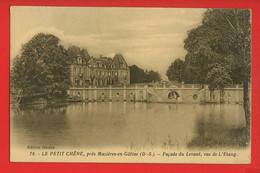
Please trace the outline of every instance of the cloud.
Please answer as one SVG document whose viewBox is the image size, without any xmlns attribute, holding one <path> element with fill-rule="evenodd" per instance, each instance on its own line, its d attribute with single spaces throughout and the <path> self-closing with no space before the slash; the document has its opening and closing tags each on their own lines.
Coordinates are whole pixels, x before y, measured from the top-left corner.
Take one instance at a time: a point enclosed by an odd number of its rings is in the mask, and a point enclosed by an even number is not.
<svg viewBox="0 0 260 173">
<path fill-rule="evenodd" d="M 41 32 L 53 34 L 60 38 L 61 42 L 66 48 L 70 45 L 76 45 L 82 48 L 86 48 L 91 56 L 98 57 L 101 55 L 112 57 L 117 53 L 122 53 L 129 65 L 135 64 L 145 69 L 153 69 L 160 72 L 164 79 L 166 78 L 165 73 L 168 67 L 172 61 L 177 58 L 184 58 L 186 52 L 183 47 L 183 41 L 187 36 L 187 31 L 200 24 L 203 13 L 206 9 L 184 9 L 162 8 L 72 8 L 50 7 L 11 7 L 11 58 L 17 55 L 21 49 L 21 45 L 27 42 L 36 34 Z"/>
</svg>

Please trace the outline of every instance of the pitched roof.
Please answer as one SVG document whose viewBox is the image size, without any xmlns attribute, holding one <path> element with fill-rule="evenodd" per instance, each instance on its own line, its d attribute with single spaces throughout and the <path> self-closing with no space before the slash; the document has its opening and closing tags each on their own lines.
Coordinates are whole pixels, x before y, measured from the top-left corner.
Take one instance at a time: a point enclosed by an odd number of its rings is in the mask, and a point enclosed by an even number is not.
<svg viewBox="0 0 260 173">
<path fill-rule="evenodd" d="M 122 54 L 116 54 L 113 59 L 113 61 L 115 64 L 116 68 L 119 68 L 120 66 L 120 64 L 125 63 L 126 63 L 125 59 L 123 58 Z"/>
</svg>

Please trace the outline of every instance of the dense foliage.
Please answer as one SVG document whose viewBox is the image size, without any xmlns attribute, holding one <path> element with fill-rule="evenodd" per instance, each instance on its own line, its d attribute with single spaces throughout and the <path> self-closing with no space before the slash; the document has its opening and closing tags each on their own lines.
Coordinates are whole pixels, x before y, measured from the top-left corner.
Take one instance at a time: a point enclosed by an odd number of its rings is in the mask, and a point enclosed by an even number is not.
<svg viewBox="0 0 260 173">
<path fill-rule="evenodd" d="M 168 68 L 168 69 L 166 73 L 166 75 L 170 81 L 174 81 L 183 82 L 185 78 L 185 63 L 184 61 L 180 59 L 176 59 L 175 61 L 171 63 L 171 64 Z"/>
<path fill-rule="evenodd" d="M 170 80 L 178 80 L 179 74 L 183 72 L 184 76 L 183 79 L 185 83 L 192 83 L 209 84 L 210 89 L 223 89 L 226 85 L 231 83 L 236 84 L 243 84 L 244 90 L 244 107 L 247 123 L 249 126 L 251 114 L 250 112 L 249 93 L 248 86 L 251 79 L 251 15 L 250 10 L 244 9 L 209 9 L 203 14 L 202 24 L 188 32 L 188 36 L 183 43 L 185 43 L 184 47 L 187 51 L 184 68 L 180 68 L 173 65 L 170 66 L 172 74 L 166 74 Z M 175 60 L 174 64 L 180 60 Z M 176 76 L 178 77 L 171 78 L 171 76 Z"/>
<path fill-rule="evenodd" d="M 144 83 L 160 81 L 161 79 L 160 74 L 157 72 L 152 70 L 148 71 L 146 69 L 146 71 L 140 68 L 135 65 L 131 65 L 133 66 L 130 66 L 130 83 Z"/>
<path fill-rule="evenodd" d="M 43 95 L 47 98 L 52 98 L 57 97 L 61 98 L 66 96 L 66 90 L 68 89 L 70 82 L 69 73 L 68 56 L 67 52 L 62 45 L 59 45 L 60 39 L 53 35 L 40 33 L 36 35 L 27 43 L 22 46 L 21 55 L 16 57 L 13 61 L 11 72 L 11 88 L 21 91 L 24 96 L 30 96 Z"/>
</svg>

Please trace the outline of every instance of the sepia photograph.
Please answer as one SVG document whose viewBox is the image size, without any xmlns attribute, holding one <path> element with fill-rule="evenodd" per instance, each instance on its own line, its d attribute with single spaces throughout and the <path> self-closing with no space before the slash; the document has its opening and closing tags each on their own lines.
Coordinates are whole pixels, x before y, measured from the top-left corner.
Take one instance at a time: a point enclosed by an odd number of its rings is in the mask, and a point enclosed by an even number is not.
<svg viewBox="0 0 260 173">
<path fill-rule="evenodd" d="M 10 162 L 61 162 L 128 163 L 202 163 L 225 164 L 251 164 L 251 15 L 251 9 L 184 8 L 85 7 L 16 6 L 15 6 L 10 8 Z"/>
</svg>

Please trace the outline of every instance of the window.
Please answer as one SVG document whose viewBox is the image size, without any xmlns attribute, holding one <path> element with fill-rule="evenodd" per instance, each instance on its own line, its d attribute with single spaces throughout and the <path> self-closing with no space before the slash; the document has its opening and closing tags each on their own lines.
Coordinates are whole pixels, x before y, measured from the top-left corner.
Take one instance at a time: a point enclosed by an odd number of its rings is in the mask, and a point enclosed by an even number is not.
<svg viewBox="0 0 260 173">
<path fill-rule="evenodd" d="M 78 63 L 82 64 L 80 63 L 82 63 L 82 58 L 80 56 L 78 59 Z"/>
<path fill-rule="evenodd" d="M 108 75 L 110 76 L 111 74 L 109 71 Z"/>
<path fill-rule="evenodd" d="M 101 68 L 102 66 L 103 65 L 99 62 L 96 64 L 98 65 L 96 66 Z"/>
<path fill-rule="evenodd" d="M 117 72 L 115 72 L 115 76 L 117 76 Z"/>
</svg>

